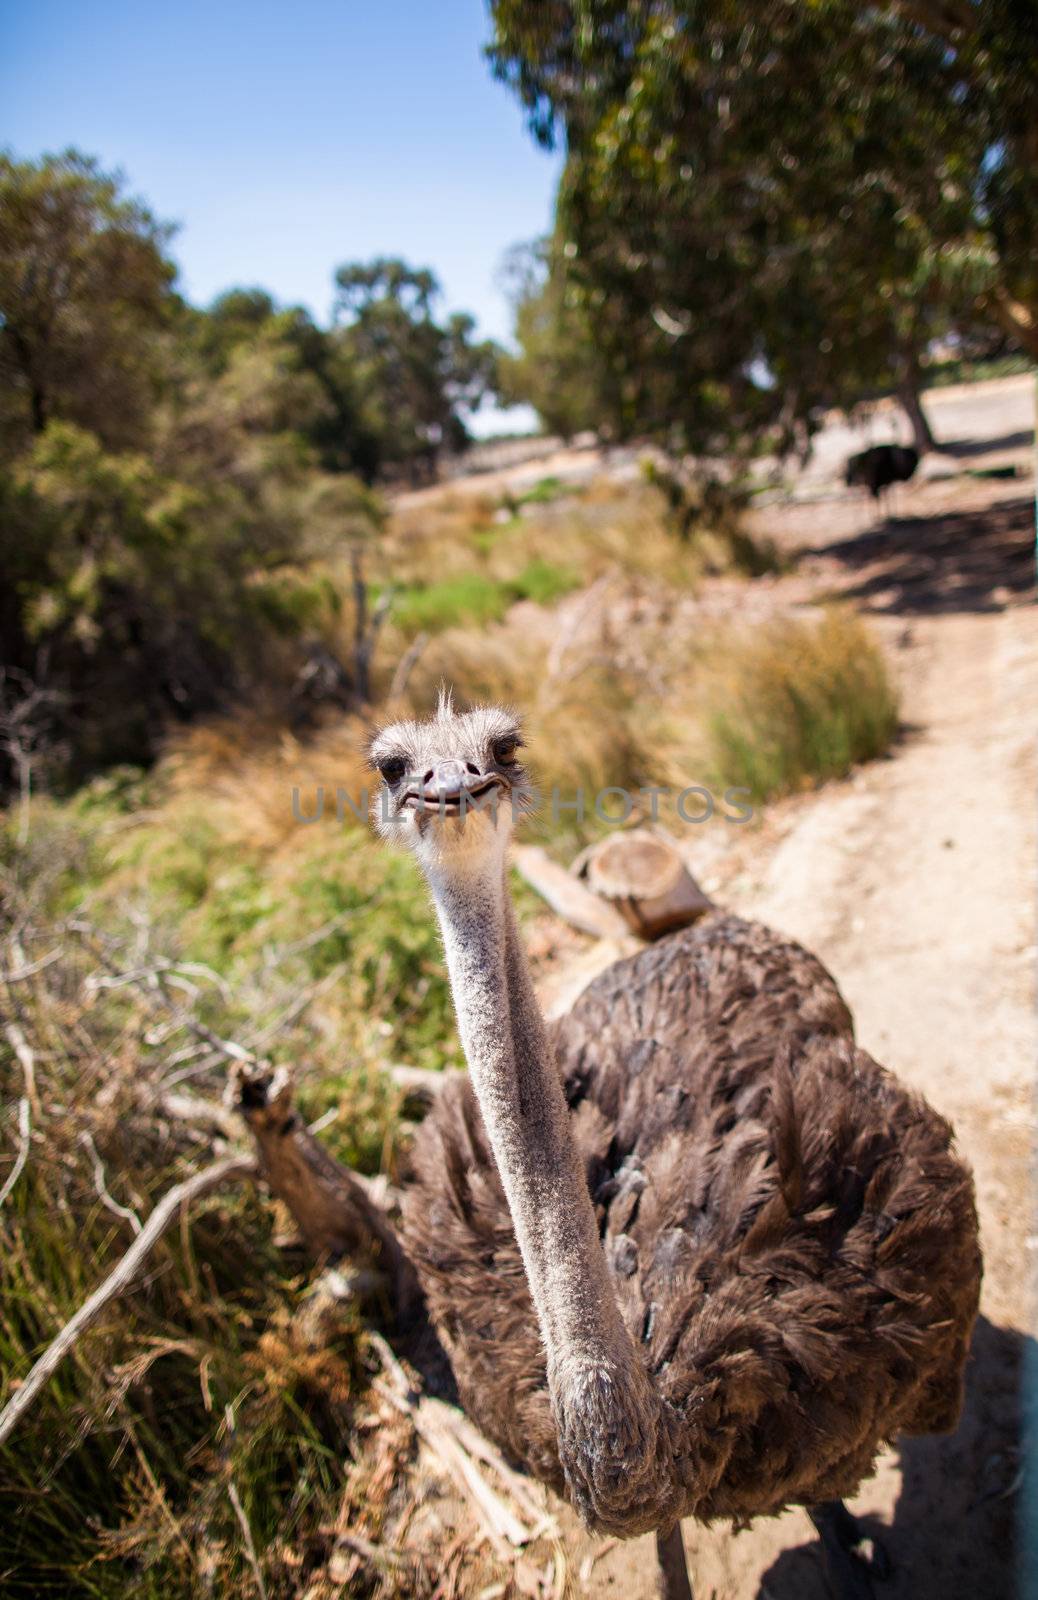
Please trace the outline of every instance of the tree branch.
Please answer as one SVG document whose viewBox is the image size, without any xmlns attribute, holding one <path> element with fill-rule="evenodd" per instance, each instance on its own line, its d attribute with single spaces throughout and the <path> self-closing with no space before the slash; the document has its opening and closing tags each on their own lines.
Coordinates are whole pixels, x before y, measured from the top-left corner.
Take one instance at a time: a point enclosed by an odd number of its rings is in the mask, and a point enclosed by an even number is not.
<svg viewBox="0 0 1038 1600">
<path fill-rule="evenodd" d="M 0 1191 L 0 1208 L 4 1204 L 15 1186 L 27 1161 L 30 1145 L 30 1103 L 27 1096 L 21 1096 L 18 1105 L 19 1146 L 14 1163 Z"/>
<path fill-rule="evenodd" d="M 358 1177 L 335 1160 L 316 1139 L 292 1105 L 291 1082 L 285 1069 L 239 1066 L 231 1078 L 237 1106 L 255 1138 L 261 1172 L 274 1194 L 286 1204 L 312 1253 L 334 1259 L 342 1255 L 361 1260 L 386 1273 L 398 1314 L 405 1315 L 422 1301 L 416 1274 L 386 1213 Z"/>
</svg>

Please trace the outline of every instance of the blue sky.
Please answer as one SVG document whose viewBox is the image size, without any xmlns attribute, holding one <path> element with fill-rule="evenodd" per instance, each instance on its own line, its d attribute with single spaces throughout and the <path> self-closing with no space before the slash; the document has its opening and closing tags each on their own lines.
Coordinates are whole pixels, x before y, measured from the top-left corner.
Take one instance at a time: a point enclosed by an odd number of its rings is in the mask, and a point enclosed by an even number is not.
<svg viewBox="0 0 1038 1600">
<path fill-rule="evenodd" d="M 524 128 L 520 105 L 492 76 L 480 50 L 490 31 L 483 0 L 280 0 L 214 0 L 165 5 L 135 0 L 0 0 L 0 141 L 22 157 L 75 145 L 125 172 L 132 190 L 146 199 L 159 217 L 181 224 L 174 246 L 186 295 L 200 304 L 231 284 L 262 284 L 281 301 L 306 304 L 322 320 L 329 311 L 332 269 L 340 261 L 393 253 L 434 269 L 444 288 L 444 306 L 475 312 L 482 331 L 502 339 L 511 331 L 508 304 L 497 282 L 502 255 L 511 243 L 543 233 L 549 223 L 560 158 L 538 151 Z"/>
</svg>

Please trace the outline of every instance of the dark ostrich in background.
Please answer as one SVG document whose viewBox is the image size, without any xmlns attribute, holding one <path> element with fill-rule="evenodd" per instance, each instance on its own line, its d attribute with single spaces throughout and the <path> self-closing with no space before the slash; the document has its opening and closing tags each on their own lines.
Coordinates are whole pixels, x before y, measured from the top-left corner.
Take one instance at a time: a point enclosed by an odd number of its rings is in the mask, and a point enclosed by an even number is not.
<svg viewBox="0 0 1038 1600">
<path fill-rule="evenodd" d="M 889 488 L 895 483 L 906 482 L 912 478 L 918 466 L 920 458 L 918 451 L 913 447 L 890 444 L 879 444 L 849 458 L 845 470 L 845 482 L 848 487 L 860 486 L 868 489 L 874 500 L 880 502 Z"/>
</svg>

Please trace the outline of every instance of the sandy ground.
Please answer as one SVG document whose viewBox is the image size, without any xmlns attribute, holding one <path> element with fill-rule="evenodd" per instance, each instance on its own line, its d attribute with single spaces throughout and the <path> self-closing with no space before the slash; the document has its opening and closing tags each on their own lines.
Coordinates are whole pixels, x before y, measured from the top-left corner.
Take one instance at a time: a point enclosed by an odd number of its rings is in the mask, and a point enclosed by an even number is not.
<svg viewBox="0 0 1038 1600">
<path fill-rule="evenodd" d="M 1033 585 L 1033 484 L 1030 477 L 1033 385 L 1016 380 L 941 393 L 931 415 L 949 449 L 897 495 L 895 519 L 884 522 L 869 502 L 825 484 L 857 443 L 840 422 L 792 497 L 758 513 L 758 526 L 800 557 L 794 575 L 779 582 L 789 601 L 838 594 L 863 610 L 886 644 L 903 692 L 904 734 L 888 759 L 868 764 L 847 781 L 771 807 L 758 825 L 701 837 L 686 847 L 693 869 L 718 901 L 800 939 L 830 967 L 853 1009 L 860 1042 L 950 1117 L 976 1178 L 985 1260 L 984 1302 L 971 1356 L 965 1416 L 953 1437 L 901 1441 L 852 1503 L 891 1558 L 893 1573 L 875 1586 L 877 1600 L 1003 1600 L 1014 1593 L 1014 1510 L 1020 1475 L 1019 1380 L 1034 1321 L 1029 1285 L 1038 1244 L 1031 1165 L 1035 1119 L 1035 832 L 1038 618 Z M 822 1600 L 829 1595 L 817 1537 L 805 1512 L 793 1511 L 739 1533 L 685 1523 L 684 1534 L 696 1600 Z M 621 1543 L 588 1539 L 568 1509 L 552 1503 L 563 1529 L 564 1568 L 548 1559 L 542 1581 L 519 1591 L 648 1600 L 657 1593 L 652 1539 Z M 1009 465 L 1017 477 L 977 475 Z"/>
</svg>

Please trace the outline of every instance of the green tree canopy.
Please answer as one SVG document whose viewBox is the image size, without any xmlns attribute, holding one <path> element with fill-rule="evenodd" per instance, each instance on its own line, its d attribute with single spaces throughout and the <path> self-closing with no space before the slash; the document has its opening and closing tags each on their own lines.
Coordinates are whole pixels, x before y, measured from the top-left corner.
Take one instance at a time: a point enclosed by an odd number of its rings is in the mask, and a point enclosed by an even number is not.
<svg viewBox="0 0 1038 1600">
<path fill-rule="evenodd" d="M 113 760 L 146 760 L 160 744 L 169 718 L 188 718 L 252 693 L 278 697 L 300 716 L 299 683 L 312 703 L 323 693 L 366 698 L 372 641 L 362 557 L 379 530 L 378 500 L 366 486 L 385 473 L 409 474 L 465 441 L 464 419 L 495 383 L 497 350 L 476 338 L 472 317 L 433 315 L 439 288 L 432 273 L 387 259 L 340 270 L 336 324 L 321 328 L 303 307 L 281 308 L 263 288 L 234 288 L 201 311 L 178 297 L 165 248 L 171 232 L 90 159 L 72 153 L 34 163 L 0 158 L 0 567 L 0 717 L 75 777 Z M 357 611 L 350 664 L 338 663 L 339 614 L 348 592 Z"/>
<path fill-rule="evenodd" d="M 513 302 L 518 355 L 504 354 L 500 364 L 500 389 L 505 403 L 528 404 L 535 409 L 548 431 L 567 439 L 584 429 L 597 429 L 609 415 L 607 366 L 600 360 L 583 299 L 569 279 L 565 258 L 552 238 L 515 246 L 506 258 L 504 280 Z"/>
<path fill-rule="evenodd" d="M 51 420 L 61 418 L 88 428 L 113 446 L 137 443 L 153 397 L 158 334 L 174 308 L 174 267 L 164 253 L 172 230 L 159 224 L 140 202 L 125 197 L 120 177 L 102 174 L 95 161 L 72 151 L 33 164 L 0 155 L 0 370 L 3 381 L 2 417 L 9 446 L 43 431 Z"/>
<path fill-rule="evenodd" d="M 1014 61 L 1035 63 L 1035 37 L 1026 35 L 1024 7 L 1005 0 L 858 8 L 842 0 L 803 0 L 761 10 L 740 0 L 705 3 L 494 0 L 493 66 L 524 100 L 535 135 L 547 141 L 564 134 L 568 155 L 558 206 L 569 279 L 610 373 L 618 428 L 650 430 L 701 446 L 779 428 L 790 442 L 818 408 L 895 384 L 911 400 L 921 355 L 934 334 L 988 313 L 1027 342 L 1034 312 L 1025 302 L 1035 257 L 1034 165 L 1023 161 L 1034 129 L 1034 81 Z"/>
<path fill-rule="evenodd" d="M 410 473 L 432 470 L 442 449 L 457 450 L 467 442 L 465 419 L 495 387 L 499 352 L 493 342 L 474 339 L 474 320 L 466 314 L 453 314 L 444 324 L 432 314 L 441 289 L 431 270 L 413 268 L 397 258 L 380 258 L 368 263 L 345 264 L 336 271 L 337 348 L 352 372 L 366 428 L 379 441 L 382 461 L 390 468 Z"/>
</svg>

